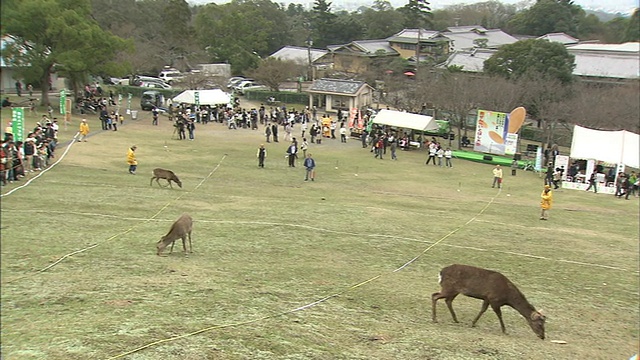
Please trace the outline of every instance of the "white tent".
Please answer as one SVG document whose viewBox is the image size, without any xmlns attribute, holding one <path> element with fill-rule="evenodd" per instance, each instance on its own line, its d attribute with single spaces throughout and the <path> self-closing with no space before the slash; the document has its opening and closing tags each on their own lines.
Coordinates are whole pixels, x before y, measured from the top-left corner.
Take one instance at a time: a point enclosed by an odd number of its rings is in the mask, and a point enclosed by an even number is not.
<svg viewBox="0 0 640 360">
<path fill-rule="evenodd" d="M 640 135 L 626 131 L 606 131 L 590 129 L 574 125 L 570 158 L 604 161 L 608 163 L 619 164 L 635 168 L 640 168 Z"/>
<path fill-rule="evenodd" d="M 373 119 L 373 123 L 378 124 L 423 131 L 437 130 L 439 127 L 436 121 L 430 116 L 384 109 L 383 108 Z"/>
<path fill-rule="evenodd" d="M 201 105 L 217 105 L 226 104 L 230 103 L 231 99 L 229 94 L 219 89 L 214 89 L 212 90 L 186 90 L 181 93 L 172 99 L 174 103 L 178 103 L 195 104 L 195 94 L 198 93 L 199 103 Z"/>
</svg>

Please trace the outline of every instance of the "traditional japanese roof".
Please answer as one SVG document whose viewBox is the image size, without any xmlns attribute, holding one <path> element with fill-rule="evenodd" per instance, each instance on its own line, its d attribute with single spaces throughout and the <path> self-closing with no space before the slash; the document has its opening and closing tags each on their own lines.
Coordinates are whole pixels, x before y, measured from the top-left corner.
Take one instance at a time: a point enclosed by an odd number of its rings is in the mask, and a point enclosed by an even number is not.
<svg viewBox="0 0 640 360">
<path fill-rule="evenodd" d="M 391 47 L 386 39 L 380 39 L 378 40 L 367 40 L 353 41 L 347 44 L 341 45 L 331 50 L 334 53 L 351 53 L 355 55 L 375 56 L 384 55 L 398 55 L 398 53 Z"/>
<path fill-rule="evenodd" d="M 419 32 L 421 42 L 426 41 L 432 39 L 439 38 L 440 32 L 436 31 L 421 29 L 403 29 L 403 30 L 389 37 L 385 40 L 389 42 L 404 43 L 408 43 L 413 44 L 417 43 L 418 34 Z"/>
<path fill-rule="evenodd" d="M 442 66 L 444 67 L 453 66 L 457 66 L 462 68 L 462 71 L 469 72 L 483 72 L 484 65 L 484 61 L 490 58 L 498 50 L 492 49 L 467 49 L 465 50 L 458 50 L 451 54 L 447 60 Z"/>
<path fill-rule="evenodd" d="M 449 27 L 445 30 L 448 32 L 462 32 L 475 31 L 473 30 L 480 31 L 487 31 L 487 29 L 480 25 L 471 25 L 467 26 L 459 26 Z"/>
<path fill-rule="evenodd" d="M 475 30 L 463 32 L 443 32 L 442 35 L 452 40 L 452 50 L 470 49 L 476 47 L 477 47 L 475 40 L 486 39 L 486 48 L 496 48 L 500 46 L 517 42 L 519 40 L 499 29 L 484 30 L 486 31 Z"/>
<path fill-rule="evenodd" d="M 565 45 L 574 44 L 578 44 L 579 40 L 571 36 L 561 32 L 559 33 L 552 33 L 546 34 L 537 38 L 538 39 L 542 39 L 547 40 L 553 42 L 557 42 L 561 43 Z"/>
<path fill-rule="evenodd" d="M 634 41 L 633 43 L 615 44 L 580 44 L 567 47 L 567 51 L 571 54 L 575 56 L 575 62 L 574 75 L 609 78 L 636 79 L 640 78 L 640 43 Z"/>
<path fill-rule="evenodd" d="M 314 93 L 329 93 L 343 95 L 355 95 L 359 92 L 362 87 L 368 86 L 365 82 L 361 81 L 334 79 L 323 78 L 314 81 L 311 86 L 307 91 Z"/>
<path fill-rule="evenodd" d="M 308 64 L 309 58 L 309 51 L 311 55 L 311 59 L 312 63 L 316 61 L 329 52 L 326 50 L 310 48 L 310 52 L 307 47 L 289 46 L 285 46 L 269 56 L 283 60 L 289 60 L 304 64 Z"/>
</svg>

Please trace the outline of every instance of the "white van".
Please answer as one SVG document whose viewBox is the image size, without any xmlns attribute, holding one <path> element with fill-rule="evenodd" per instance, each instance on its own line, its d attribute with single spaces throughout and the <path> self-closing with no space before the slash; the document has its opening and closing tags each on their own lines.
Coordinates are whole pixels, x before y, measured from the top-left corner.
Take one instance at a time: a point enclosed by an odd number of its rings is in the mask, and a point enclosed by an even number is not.
<svg viewBox="0 0 640 360">
<path fill-rule="evenodd" d="M 175 81 L 179 81 L 184 78 L 184 77 L 182 73 L 176 69 L 170 68 L 172 69 L 166 69 L 160 72 L 159 74 L 159 78 L 166 82 L 168 84 L 170 84 Z"/>
</svg>

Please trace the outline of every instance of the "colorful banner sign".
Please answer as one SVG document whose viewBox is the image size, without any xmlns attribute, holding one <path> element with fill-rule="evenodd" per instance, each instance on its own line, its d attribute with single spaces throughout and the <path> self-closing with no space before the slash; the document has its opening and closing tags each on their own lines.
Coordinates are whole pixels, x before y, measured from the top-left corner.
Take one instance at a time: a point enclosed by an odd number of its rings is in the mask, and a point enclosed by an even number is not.
<svg viewBox="0 0 640 360">
<path fill-rule="evenodd" d="M 200 104 L 199 97 L 199 93 L 200 92 L 196 91 L 194 93 L 194 101 L 196 106 L 199 106 Z"/>
<path fill-rule="evenodd" d="M 474 150 L 476 151 L 501 155 L 505 155 L 505 139 L 507 134 L 508 124 L 508 118 L 506 113 L 483 110 L 478 110 L 478 114 L 476 128 L 476 134 L 474 146 Z"/>
<path fill-rule="evenodd" d="M 14 142 L 17 141 L 23 141 L 24 125 L 24 108 L 20 107 L 12 108 L 12 123 L 11 121 L 13 137 Z"/>
<path fill-rule="evenodd" d="M 60 92 L 60 113 L 61 115 L 65 115 L 66 113 L 66 93 L 65 89 L 62 89 Z"/>
</svg>

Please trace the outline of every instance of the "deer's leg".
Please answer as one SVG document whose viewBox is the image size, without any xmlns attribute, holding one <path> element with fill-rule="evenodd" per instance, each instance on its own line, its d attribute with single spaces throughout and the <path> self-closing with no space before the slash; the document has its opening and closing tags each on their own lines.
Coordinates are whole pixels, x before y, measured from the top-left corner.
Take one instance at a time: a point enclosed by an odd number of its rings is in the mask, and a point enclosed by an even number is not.
<svg viewBox="0 0 640 360">
<path fill-rule="evenodd" d="M 172 184 L 171 180 L 167 179 L 168 183 L 168 187 L 169 185 L 172 189 Z"/>
<path fill-rule="evenodd" d="M 484 300 L 482 306 L 482 307 L 479 313 L 473 321 L 472 323 L 472 327 L 476 327 L 475 326 L 477 322 L 483 314 L 488 308 L 489 304 L 489 302 L 488 300 Z"/>
<path fill-rule="evenodd" d="M 185 255 L 187 254 L 186 243 L 186 235 L 183 235 L 181 239 L 182 239 L 183 249 L 183 251 Z"/>
<path fill-rule="evenodd" d="M 190 253 L 193 253 L 192 247 L 191 232 L 192 231 L 188 232 L 189 245 Z"/>
<path fill-rule="evenodd" d="M 152 183 L 155 178 L 156 177 L 151 177 L 150 182 L 150 186 L 152 186 Z"/>
<path fill-rule="evenodd" d="M 453 301 L 457 295 L 456 293 L 455 295 L 451 296 L 445 298 L 445 302 L 450 312 L 455 323 L 457 323 L 459 322 L 453 309 L 452 304 Z"/>
<path fill-rule="evenodd" d="M 175 240 L 171 242 L 171 244 L 170 255 L 172 253 L 175 242 Z"/>
<path fill-rule="evenodd" d="M 502 317 L 501 309 L 500 306 L 496 306 L 492 305 L 491 307 L 496 314 L 499 320 L 502 332 L 505 334 L 506 334 L 506 330 Z"/>
<path fill-rule="evenodd" d="M 157 177 L 155 178 L 157 183 L 159 186 L 159 187 L 163 187 L 162 186 L 159 182 L 159 178 Z"/>
<path fill-rule="evenodd" d="M 459 294 L 453 294 L 453 295 L 440 292 L 436 293 L 432 293 L 432 320 L 434 323 L 437 322 L 436 315 L 436 306 L 437 300 L 442 299 L 444 298 L 446 303 L 455 322 L 458 322 L 455 314 L 451 305 L 451 303 L 455 297 Z"/>
</svg>

